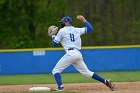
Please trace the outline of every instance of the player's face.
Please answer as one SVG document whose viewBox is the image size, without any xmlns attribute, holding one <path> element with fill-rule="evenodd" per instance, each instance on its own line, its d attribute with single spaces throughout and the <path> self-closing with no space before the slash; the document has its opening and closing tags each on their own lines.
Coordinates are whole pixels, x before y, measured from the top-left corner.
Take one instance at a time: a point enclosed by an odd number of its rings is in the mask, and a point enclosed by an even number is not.
<svg viewBox="0 0 140 93">
<path fill-rule="evenodd" d="M 72 25 L 68 22 L 65 23 L 66 26 L 69 26 Z"/>
</svg>

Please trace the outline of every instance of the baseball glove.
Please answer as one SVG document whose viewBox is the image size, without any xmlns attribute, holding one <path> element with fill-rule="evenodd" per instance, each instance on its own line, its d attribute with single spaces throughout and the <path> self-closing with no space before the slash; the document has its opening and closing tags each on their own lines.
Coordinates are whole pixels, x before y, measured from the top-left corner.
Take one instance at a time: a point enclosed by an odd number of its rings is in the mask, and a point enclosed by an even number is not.
<svg viewBox="0 0 140 93">
<path fill-rule="evenodd" d="M 53 25 L 51 25 L 48 29 L 48 35 L 51 36 L 57 34 L 58 30 L 58 27 Z"/>
</svg>

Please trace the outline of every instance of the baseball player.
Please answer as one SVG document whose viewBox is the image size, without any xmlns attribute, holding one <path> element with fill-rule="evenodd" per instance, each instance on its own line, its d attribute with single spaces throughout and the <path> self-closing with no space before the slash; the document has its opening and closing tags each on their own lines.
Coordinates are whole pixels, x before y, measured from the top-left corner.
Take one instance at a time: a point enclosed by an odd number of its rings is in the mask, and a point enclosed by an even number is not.
<svg viewBox="0 0 140 93">
<path fill-rule="evenodd" d="M 84 34 L 91 33 L 89 32 L 93 31 L 93 28 L 89 22 L 81 15 L 80 15 L 76 17 L 78 18 L 76 19 L 80 20 L 83 24 L 84 22 L 85 27 L 81 28 L 79 28 L 72 26 L 72 21 L 71 17 L 67 16 L 63 17 L 61 21 L 60 21 L 62 28 L 58 31 L 57 35 L 52 35 L 52 41 L 54 46 L 58 45 L 60 42 L 64 48 L 66 52 L 66 53 L 58 62 L 52 71 L 53 74 L 55 79 L 58 86 L 58 87 L 53 90 L 58 91 L 63 91 L 64 86 L 63 86 L 61 77 L 60 73 L 66 68 L 71 65 L 73 65 L 79 72 L 85 76 L 95 79 L 103 83 L 107 86 L 113 91 L 114 90 L 114 86 L 110 80 L 107 80 L 103 78 L 94 72 L 90 71 L 87 67 L 83 60 L 83 58 L 81 52 L 79 51 L 81 48 L 81 38 L 80 36 Z"/>
</svg>

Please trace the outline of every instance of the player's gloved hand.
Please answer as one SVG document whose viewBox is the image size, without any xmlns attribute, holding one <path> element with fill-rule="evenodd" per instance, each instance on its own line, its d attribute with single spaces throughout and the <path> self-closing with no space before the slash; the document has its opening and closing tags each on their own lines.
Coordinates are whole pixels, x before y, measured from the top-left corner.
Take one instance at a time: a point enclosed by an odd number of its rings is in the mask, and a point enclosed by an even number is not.
<svg viewBox="0 0 140 93">
<path fill-rule="evenodd" d="M 56 35 L 58 31 L 58 27 L 53 25 L 51 25 L 48 29 L 48 34 L 49 36 Z"/>
<path fill-rule="evenodd" d="M 82 22 L 86 22 L 86 19 L 81 15 L 77 15 L 77 19 L 81 21 Z"/>
</svg>

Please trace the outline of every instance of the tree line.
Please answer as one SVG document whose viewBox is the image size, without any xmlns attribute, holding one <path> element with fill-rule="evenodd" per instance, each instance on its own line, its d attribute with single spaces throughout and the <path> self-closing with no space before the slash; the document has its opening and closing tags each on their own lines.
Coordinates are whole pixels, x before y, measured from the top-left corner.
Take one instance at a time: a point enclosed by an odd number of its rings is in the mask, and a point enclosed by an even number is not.
<svg viewBox="0 0 140 93">
<path fill-rule="evenodd" d="M 73 20 L 73 25 L 77 27 L 82 27 L 85 25 L 81 23 L 76 19 L 76 16 L 80 14 L 84 16 L 91 23 L 94 28 L 94 30 L 92 33 L 82 36 L 83 46 L 91 46 L 118 45 L 125 45 L 140 44 L 140 11 L 139 13 L 140 5 L 140 0 L 85 0 L 31 0 L 0 0 L 0 48 L 2 49 L 15 48 L 36 48 L 53 47 L 52 44 L 51 39 L 52 38 L 47 35 L 47 30 L 50 25 L 55 25 L 60 27 L 60 24 L 58 22 L 62 17 L 67 16 L 71 16 Z"/>
</svg>

